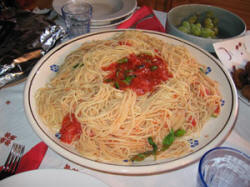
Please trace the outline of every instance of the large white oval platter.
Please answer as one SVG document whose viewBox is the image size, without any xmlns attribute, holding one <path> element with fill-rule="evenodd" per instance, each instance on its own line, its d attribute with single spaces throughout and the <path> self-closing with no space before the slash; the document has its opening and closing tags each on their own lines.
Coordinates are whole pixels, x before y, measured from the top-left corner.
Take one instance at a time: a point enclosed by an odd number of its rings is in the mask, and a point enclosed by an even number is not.
<svg viewBox="0 0 250 187">
<path fill-rule="evenodd" d="M 144 30 L 143 32 L 169 43 L 185 46 L 200 63 L 206 65 L 211 70 L 207 76 L 214 80 L 218 81 L 220 91 L 222 95 L 221 106 L 222 104 L 221 113 L 217 118 L 211 118 L 205 125 L 201 132 L 200 137 L 196 140 L 190 140 L 190 146 L 193 152 L 189 154 L 176 159 L 157 160 L 157 161 L 150 160 L 141 162 L 129 166 L 101 163 L 85 158 L 78 154 L 73 148 L 62 143 L 54 136 L 44 124 L 37 113 L 34 96 L 37 89 L 44 86 L 56 73 L 50 70 L 51 67 L 59 67 L 63 63 L 66 56 L 73 51 L 80 47 L 82 43 L 99 39 L 106 39 L 110 38 L 114 35 L 126 31 L 124 30 L 109 30 L 80 36 L 64 43 L 56 47 L 44 56 L 35 66 L 29 75 L 26 84 L 24 96 L 25 111 L 29 121 L 34 130 L 47 145 L 52 149 L 67 159 L 83 166 L 97 170 L 114 173 L 125 174 L 148 174 L 166 171 L 173 170 L 183 167 L 200 159 L 205 152 L 219 145 L 224 141 L 231 131 L 234 125 L 238 112 L 238 102 L 236 89 L 229 73 L 217 59 L 199 47 L 195 45 L 176 37 L 162 33 Z"/>
</svg>

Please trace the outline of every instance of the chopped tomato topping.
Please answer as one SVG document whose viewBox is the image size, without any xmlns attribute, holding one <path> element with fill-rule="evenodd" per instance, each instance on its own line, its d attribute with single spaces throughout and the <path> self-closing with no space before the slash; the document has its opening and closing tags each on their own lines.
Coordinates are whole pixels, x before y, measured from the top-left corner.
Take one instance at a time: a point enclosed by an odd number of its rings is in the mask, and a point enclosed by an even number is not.
<svg viewBox="0 0 250 187">
<path fill-rule="evenodd" d="M 159 50 L 155 49 L 154 50 L 159 56 L 160 54 Z"/>
<path fill-rule="evenodd" d="M 119 43 L 118 41 L 119 45 L 124 45 L 131 46 L 133 45 L 126 41 L 119 41 Z"/>
<path fill-rule="evenodd" d="M 201 88 L 200 91 L 200 96 L 203 97 L 205 96 L 205 94 L 203 90 Z"/>
<path fill-rule="evenodd" d="M 178 96 L 179 95 L 175 94 L 174 93 L 173 98 L 177 98 Z"/>
<path fill-rule="evenodd" d="M 194 128 L 196 125 L 196 121 L 191 115 L 188 119 L 189 123 L 190 121 L 192 125 Z"/>
<path fill-rule="evenodd" d="M 154 91 L 155 87 L 161 83 L 166 81 L 174 76 L 168 71 L 167 64 L 162 58 L 158 56 L 154 56 L 147 54 L 141 54 L 137 55 L 131 54 L 127 57 L 125 57 L 113 63 L 106 67 L 102 67 L 103 71 L 107 71 L 111 72 L 105 77 L 104 83 L 112 83 L 115 88 L 122 90 L 129 88 L 136 92 L 138 96 L 145 94 L 146 92 L 150 92 Z"/>
<path fill-rule="evenodd" d="M 205 88 L 205 93 L 203 89 L 200 89 L 200 96 L 203 97 L 204 97 L 206 93 L 206 95 L 211 95 L 211 91 L 207 88 Z"/>
<path fill-rule="evenodd" d="M 89 137 L 94 137 L 95 135 L 94 131 L 91 129 L 88 133 Z"/>
<path fill-rule="evenodd" d="M 211 95 L 211 91 L 210 90 L 206 88 L 205 90 L 207 95 Z"/>
<path fill-rule="evenodd" d="M 61 137 L 61 141 L 65 143 L 71 144 L 72 142 L 73 141 L 79 139 L 82 131 L 81 129 L 81 125 L 77 120 L 74 114 L 69 114 L 65 116 L 62 122 L 62 126 L 60 130 Z"/>
<path fill-rule="evenodd" d="M 220 111 L 220 105 L 218 104 L 216 109 L 215 110 L 213 114 L 214 117 L 217 117 L 219 115 Z"/>
<path fill-rule="evenodd" d="M 194 126 L 195 128 L 196 124 L 196 120 L 194 118 L 192 121 L 192 126 Z"/>
</svg>

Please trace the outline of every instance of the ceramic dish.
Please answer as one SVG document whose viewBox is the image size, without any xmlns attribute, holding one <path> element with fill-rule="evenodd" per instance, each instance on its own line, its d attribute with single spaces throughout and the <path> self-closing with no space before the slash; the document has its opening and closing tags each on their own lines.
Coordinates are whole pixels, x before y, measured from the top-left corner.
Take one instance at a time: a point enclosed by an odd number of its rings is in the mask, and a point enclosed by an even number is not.
<svg viewBox="0 0 250 187">
<path fill-rule="evenodd" d="M 37 187 L 51 187 L 55 186 L 66 187 L 70 186 L 79 187 L 85 186 L 98 187 L 109 187 L 101 181 L 89 175 L 79 172 L 71 170 L 65 169 L 39 169 L 41 170 L 36 170 L 25 172 L 18 174 L 12 176 L 0 181 L 0 186 L 3 187 L 14 187 L 19 186 L 32 187 L 36 186 Z"/>
<path fill-rule="evenodd" d="M 135 0 L 74 0 L 77 1 L 82 1 L 87 2 L 91 4 L 93 8 L 93 16 L 91 22 L 92 25 L 106 25 L 111 23 L 122 18 L 126 17 L 134 12 L 137 6 L 137 1 Z M 61 8 L 65 3 L 69 1 L 74 1 L 72 0 L 54 0 L 52 4 L 53 7 L 57 13 L 61 15 Z"/>
<path fill-rule="evenodd" d="M 246 33 L 244 36 L 230 40 L 223 41 L 219 42 L 213 44 L 215 51 L 218 57 L 223 64 L 230 73 L 234 72 L 233 71 L 233 67 L 237 68 L 235 69 L 243 68 L 243 70 L 245 66 L 248 61 L 250 61 L 250 33 Z M 238 95 L 242 102 L 243 101 L 246 105 L 250 106 L 250 100 L 243 96 L 240 90 L 238 90 Z"/>
<path fill-rule="evenodd" d="M 130 175 L 137 174 L 149 174 L 172 170 L 178 169 L 196 161 L 206 152 L 222 143 L 232 130 L 238 113 L 238 102 L 236 89 L 230 75 L 217 59 L 199 47 L 182 39 L 163 33 L 143 30 L 145 33 L 160 39 L 166 42 L 187 47 L 191 54 L 203 64 L 207 66 L 207 75 L 212 79 L 218 81 L 220 91 L 222 95 L 221 106 L 221 114 L 216 118 L 212 118 L 207 122 L 202 130 L 199 138 L 187 140 L 193 152 L 175 159 L 167 159 L 154 161 L 149 159 L 141 162 L 130 165 L 124 165 L 108 164 L 91 160 L 81 156 L 71 147 L 61 143 L 49 130 L 44 124 L 38 114 L 36 108 L 34 95 L 37 90 L 45 85 L 56 74 L 55 69 L 60 67 L 67 55 L 72 51 L 76 50 L 82 43 L 99 39 L 108 39 L 116 34 L 126 31 L 124 30 L 109 30 L 80 36 L 59 45 L 44 56 L 35 66 L 30 73 L 26 83 L 24 95 L 25 112 L 31 125 L 34 130 L 49 147 L 64 157 L 82 166 L 108 172 Z"/>
<path fill-rule="evenodd" d="M 168 12 L 167 21 L 167 33 L 180 37 L 193 43 L 210 52 L 214 52 L 213 43 L 242 36 L 246 30 L 246 25 L 244 21 L 237 15 L 225 9 L 214 6 L 201 4 L 185 4 L 187 5 L 182 5 L 175 7 Z M 188 19 L 192 15 L 197 14 L 201 15 L 208 11 L 213 12 L 214 16 L 219 19 L 218 27 L 219 29 L 218 38 L 206 38 L 200 37 L 185 33 L 179 30 L 178 27 L 184 20 Z"/>
<path fill-rule="evenodd" d="M 116 27 L 125 21 L 126 21 L 131 18 L 132 14 L 124 18 L 122 18 L 113 23 L 112 23 L 105 25 L 98 25 L 100 26 L 96 25 L 91 25 L 90 28 L 90 32 L 95 32 L 107 30 L 114 29 L 116 29 Z"/>
</svg>

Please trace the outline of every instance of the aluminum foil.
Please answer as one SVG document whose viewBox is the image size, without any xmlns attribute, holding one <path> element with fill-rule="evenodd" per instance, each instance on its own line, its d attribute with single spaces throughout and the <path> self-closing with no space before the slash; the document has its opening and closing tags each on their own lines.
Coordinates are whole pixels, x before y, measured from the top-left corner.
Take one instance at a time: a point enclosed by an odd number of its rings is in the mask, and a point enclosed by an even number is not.
<svg viewBox="0 0 250 187">
<path fill-rule="evenodd" d="M 27 77 L 29 73 L 38 60 L 56 45 L 62 41 L 66 36 L 66 32 L 65 32 L 64 28 L 58 25 L 51 25 L 47 27 L 46 27 L 44 31 L 40 36 L 40 38 L 36 39 L 32 44 L 32 45 L 35 49 L 18 57 L 19 58 L 12 59 L 7 56 L 6 57 L 1 59 L 0 70 L 0 88 L 4 87 L 6 85 Z M 36 48 L 39 46 L 39 49 Z"/>
<path fill-rule="evenodd" d="M 63 27 L 57 25 L 53 25 L 53 26 L 46 28 L 43 34 L 41 35 L 40 40 L 40 41 L 42 45 L 42 50 L 43 48 L 42 54 L 44 54 L 46 53 L 56 45 L 56 43 L 60 43 L 59 42 L 64 39 L 63 38 L 67 36 L 66 33 L 66 32 Z"/>
</svg>

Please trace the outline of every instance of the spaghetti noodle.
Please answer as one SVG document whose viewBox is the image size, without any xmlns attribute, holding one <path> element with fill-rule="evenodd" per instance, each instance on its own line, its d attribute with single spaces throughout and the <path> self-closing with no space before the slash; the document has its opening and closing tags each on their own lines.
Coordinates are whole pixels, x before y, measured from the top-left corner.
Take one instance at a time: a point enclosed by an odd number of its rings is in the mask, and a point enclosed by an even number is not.
<svg viewBox="0 0 250 187">
<path fill-rule="evenodd" d="M 186 136 L 193 136 L 200 131 L 205 123 L 211 116 L 220 114 L 220 102 L 221 97 L 218 88 L 218 84 L 204 74 L 205 67 L 197 62 L 191 55 L 186 48 L 166 43 L 158 39 L 138 31 L 127 31 L 108 40 L 101 40 L 85 43 L 78 49 L 67 56 L 64 63 L 57 74 L 44 88 L 40 88 L 36 94 L 36 101 L 38 112 L 45 123 L 54 133 L 61 132 L 61 141 L 72 144 L 81 155 L 91 159 L 111 163 L 121 163 L 125 160 L 140 160 L 141 152 L 145 157 L 154 154 L 157 159 L 178 157 L 190 151 L 186 140 Z M 162 76 L 158 76 L 161 72 Z"/>
</svg>

